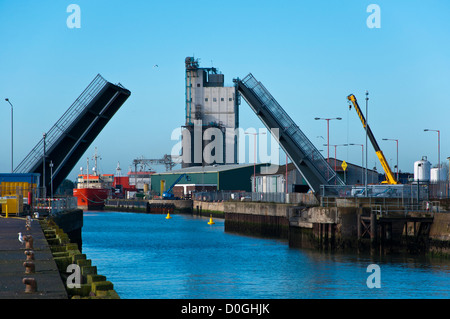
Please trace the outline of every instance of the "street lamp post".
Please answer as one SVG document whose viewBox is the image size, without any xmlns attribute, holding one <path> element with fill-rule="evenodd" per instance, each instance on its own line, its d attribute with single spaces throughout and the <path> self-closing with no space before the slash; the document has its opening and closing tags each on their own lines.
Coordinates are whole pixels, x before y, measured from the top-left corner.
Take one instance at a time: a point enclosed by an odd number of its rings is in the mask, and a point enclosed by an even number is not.
<svg viewBox="0 0 450 319">
<path fill-rule="evenodd" d="M 285 166 L 286 164 L 285 173 L 285 177 L 286 175 L 285 182 L 285 192 L 287 195 L 288 191 L 288 156 L 286 152 L 286 161 Z"/>
<path fill-rule="evenodd" d="M 327 122 L 327 145 L 330 145 L 329 144 L 329 124 L 330 120 L 341 120 L 343 119 L 339 117 L 335 118 L 320 118 L 316 117 L 315 120 L 326 120 Z M 329 146 L 328 146 L 327 153 L 327 161 L 329 164 Z"/>
<path fill-rule="evenodd" d="M 42 178 L 43 182 L 43 190 L 44 200 L 46 197 L 46 193 L 45 176 L 45 167 L 46 149 L 46 133 L 43 133 L 43 174 Z"/>
<path fill-rule="evenodd" d="M 396 142 L 397 150 L 397 160 L 396 169 L 397 181 L 399 181 L 399 166 L 398 157 L 399 153 L 398 148 L 398 139 L 390 139 L 384 138 L 381 140 L 390 141 L 394 141 Z"/>
<path fill-rule="evenodd" d="M 5 101 L 9 103 L 11 107 L 11 173 L 13 173 L 13 106 L 9 99 L 10 98 L 5 98 Z"/>
<path fill-rule="evenodd" d="M 51 199 L 53 199 L 53 168 L 54 164 L 53 164 L 52 160 L 51 160 L 49 165 L 51 174 L 50 179 L 51 177 Z"/>
<path fill-rule="evenodd" d="M 424 131 L 433 131 L 438 133 L 438 167 L 437 165 L 438 169 L 438 181 L 440 181 L 440 165 L 441 167 L 440 160 L 440 131 L 438 130 L 428 129 L 424 129 Z"/>
<path fill-rule="evenodd" d="M 446 189 L 447 193 L 447 198 L 449 198 L 450 184 L 450 157 L 447 157 L 447 159 L 449 162 L 448 177 Z"/>
<path fill-rule="evenodd" d="M 366 133 L 366 142 L 365 140 L 366 148 L 366 155 L 365 160 L 366 158 L 365 175 L 365 194 L 367 198 L 368 196 L 367 182 L 368 180 L 368 102 L 369 98 L 368 97 L 369 93 L 366 89 L 365 96 L 366 94 L 366 125 L 365 129 Z"/>
<path fill-rule="evenodd" d="M 361 144 L 349 143 L 349 145 L 356 146 L 361 146 L 362 150 L 362 158 L 361 175 L 361 183 L 365 182 L 364 181 L 364 168 L 363 170 L 364 164 L 364 144 Z"/>
<path fill-rule="evenodd" d="M 253 184 L 254 192 L 256 192 L 256 136 L 262 134 L 260 135 L 266 134 L 265 132 L 255 133 L 245 132 L 246 135 L 253 135 L 254 137 L 254 167 Z"/>
<path fill-rule="evenodd" d="M 334 163 L 335 161 L 334 169 L 336 173 L 337 167 L 337 163 L 336 159 L 337 155 L 337 147 L 340 146 L 348 146 L 348 144 L 344 144 L 334 145 L 324 144 L 324 146 L 334 146 L 335 150 L 335 159 Z M 336 178 L 335 181 L 336 183 Z"/>
</svg>

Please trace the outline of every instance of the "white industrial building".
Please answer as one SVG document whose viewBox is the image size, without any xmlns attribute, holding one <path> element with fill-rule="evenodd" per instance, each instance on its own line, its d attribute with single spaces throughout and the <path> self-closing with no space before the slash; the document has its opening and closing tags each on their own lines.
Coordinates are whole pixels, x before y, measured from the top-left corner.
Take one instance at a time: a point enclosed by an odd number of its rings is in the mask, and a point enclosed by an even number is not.
<svg viewBox="0 0 450 319">
<path fill-rule="evenodd" d="M 239 124 L 238 110 L 239 100 L 237 91 L 234 86 L 224 86 L 224 75 L 218 72 L 217 68 L 200 68 L 198 61 L 192 57 L 185 58 L 186 72 L 186 116 L 182 139 L 182 156 L 183 160 L 182 167 L 219 164 L 236 164 L 238 156 L 237 151 L 238 138 L 234 135 L 226 135 L 227 129 L 235 131 Z M 216 147 L 210 151 L 207 147 L 204 153 L 205 147 L 214 140 Z M 226 156 L 227 150 L 231 156 Z M 201 136 L 193 136 L 196 134 Z"/>
</svg>

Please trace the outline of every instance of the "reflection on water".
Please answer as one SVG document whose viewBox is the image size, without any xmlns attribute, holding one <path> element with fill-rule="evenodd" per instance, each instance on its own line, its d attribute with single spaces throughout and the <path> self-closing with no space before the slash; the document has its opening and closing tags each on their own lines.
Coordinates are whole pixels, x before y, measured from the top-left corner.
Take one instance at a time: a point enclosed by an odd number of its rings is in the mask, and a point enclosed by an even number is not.
<svg viewBox="0 0 450 319">
<path fill-rule="evenodd" d="M 283 299 L 316 298 L 450 298 L 450 262 L 422 257 L 380 256 L 329 253 L 289 248 L 285 241 L 252 237 L 224 232 L 224 220 L 216 219 L 214 225 L 207 225 L 209 218 L 194 217 L 186 215 L 173 215 L 169 221 L 162 215 L 110 212 L 84 212 L 83 251 L 98 269 L 98 273 L 106 276 L 114 285 L 115 289 L 123 299 L 198 298 L 253 298 Z M 379 264 L 381 271 L 381 288 L 368 289 L 366 282 L 369 275 L 366 268 L 371 264 Z"/>
</svg>

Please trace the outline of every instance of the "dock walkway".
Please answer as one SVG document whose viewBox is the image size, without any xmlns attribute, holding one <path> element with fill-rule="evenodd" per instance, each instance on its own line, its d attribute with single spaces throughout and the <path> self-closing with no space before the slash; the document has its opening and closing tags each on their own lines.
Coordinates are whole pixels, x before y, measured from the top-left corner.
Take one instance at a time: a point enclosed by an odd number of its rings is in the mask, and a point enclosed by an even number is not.
<svg viewBox="0 0 450 319">
<path fill-rule="evenodd" d="M 41 227 L 37 220 L 32 221 L 30 230 L 26 230 L 26 220 L 23 218 L 0 218 L 0 299 L 69 299 L 63 282 Z M 34 258 L 33 262 L 35 267 L 34 272 L 30 273 L 25 273 L 26 269 L 23 263 L 27 260 L 26 250 L 32 250 L 34 254 Z M 25 249 L 25 243 L 21 243 L 18 239 L 19 231 L 24 235 L 31 235 L 33 239 L 33 249 Z M 34 278 L 37 285 L 37 292 L 27 293 L 25 291 L 26 286 L 23 282 L 24 278 Z"/>
</svg>

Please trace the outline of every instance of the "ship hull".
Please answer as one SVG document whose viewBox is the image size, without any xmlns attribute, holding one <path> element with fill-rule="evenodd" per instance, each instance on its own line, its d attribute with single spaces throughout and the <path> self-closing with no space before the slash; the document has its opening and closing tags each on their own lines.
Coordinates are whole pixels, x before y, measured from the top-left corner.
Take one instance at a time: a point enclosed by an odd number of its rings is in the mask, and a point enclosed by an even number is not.
<svg viewBox="0 0 450 319">
<path fill-rule="evenodd" d="M 77 199 L 77 205 L 79 209 L 86 210 L 103 210 L 105 202 L 108 196 L 108 189 L 104 189 L 100 188 L 101 189 L 87 188 L 79 188 L 77 189 L 73 189 L 73 194 Z"/>
</svg>

